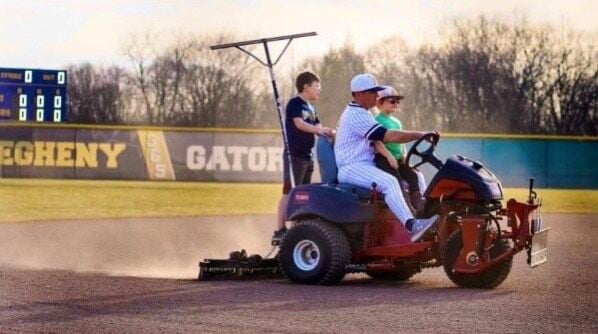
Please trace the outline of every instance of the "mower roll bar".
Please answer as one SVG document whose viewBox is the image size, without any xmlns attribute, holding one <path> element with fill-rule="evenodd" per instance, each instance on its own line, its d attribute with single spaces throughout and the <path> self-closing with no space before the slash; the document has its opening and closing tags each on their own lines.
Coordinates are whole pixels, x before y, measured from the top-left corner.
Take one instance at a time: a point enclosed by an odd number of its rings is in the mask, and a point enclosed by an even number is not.
<svg viewBox="0 0 598 334">
<path fill-rule="evenodd" d="M 286 158 L 289 166 L 291 186 L 293 189 L 296 183 L 295 183 L 288 141 L 288 138 L 284 124 L 281 103 L 273 69 L 273 66 L 277 64 L 289 46 L 293 39 L 305 37 L 316 36 L 317 32 L 307 32 L 309 33 L 304 33 L 252 40 L 239 42 L 229 43 L 211 46 L 210 49 L 213 50 L 224 49 L 233 47 L 243 52 L 259 62 L 262 65 L 268 67 L 270 75 L 274 95 L 275 103 L 283 136 L 283 140 L 286 153 Z M 272 62 L 268 45 L 269 42 L 283 41 L 284 40 L 289 40 L 274 62 Z M 244 49 L 242 46 L 253 45 L 256 44 L 263 44 L 266 60 L 267 61 L 263 61 L 252 53 Z"/>
</svg>

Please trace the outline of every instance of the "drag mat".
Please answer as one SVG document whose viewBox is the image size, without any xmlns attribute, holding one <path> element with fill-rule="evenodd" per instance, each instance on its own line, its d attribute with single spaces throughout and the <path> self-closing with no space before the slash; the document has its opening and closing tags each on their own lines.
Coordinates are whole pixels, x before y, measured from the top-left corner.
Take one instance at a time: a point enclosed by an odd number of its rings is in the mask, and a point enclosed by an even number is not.
<svg viewBox="0 0 598 334">
<path fill-rule="evenodd" d="M 173 332 L 274 333 L 589 333 L 598 333 L 598 271 L 598 217 L 589 215 L 545 215 L 545 222 L 550 227 L 548 263 L 535 269 L 528 268 L 523 254 L 516 255 L 511 275 L 495 290 L 459 289 L 451 283 L 440 268 L 427 269 L 405 283 L 377 281 L 362 275 L 348 275 L 339 286 L 304 286 L 292 284 L 284 280 L 199 282 L 195 280 L 198 258 L 218 256 L 232 248 L 253 243 L 266 249 L 274 217 L 266 216 L 217 218 L 152 219 L 14 224 L 0 224 L 0 332 L 169 333 Z M 155 277 L 186 277 L 182 279 L 143 278 L 78 272 L 90 270 L 116 274 L 140 276 L 153 267 Z M 223 235 L 231 231 L 239 231 L 239 236 Z"/>
</svg>

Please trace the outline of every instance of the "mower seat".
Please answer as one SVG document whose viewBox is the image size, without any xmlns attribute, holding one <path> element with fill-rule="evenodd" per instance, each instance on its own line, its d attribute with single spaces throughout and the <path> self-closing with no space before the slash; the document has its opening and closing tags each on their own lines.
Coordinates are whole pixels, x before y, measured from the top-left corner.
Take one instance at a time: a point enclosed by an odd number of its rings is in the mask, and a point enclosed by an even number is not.
<svg viewBox="0 0 598 334">
<path fill-rule="evenodd" d="M 333 144 L 329 138 L 325 137 L 319 136 L 316 143 L 316 151 L 322 183 L 326 183 L 346 191 L 352 192 L 358 196 L 360 200 L 371 200 L 373 196 L 373 192 L 371 188 L 366 188 L 347 183 L 339 183 L 337 177 L 338 170 L 335 159 L 333 147 Z M 379 199 L 383 200 L 385 196 L 381 193 L 377 193 Z"/>
</svg>

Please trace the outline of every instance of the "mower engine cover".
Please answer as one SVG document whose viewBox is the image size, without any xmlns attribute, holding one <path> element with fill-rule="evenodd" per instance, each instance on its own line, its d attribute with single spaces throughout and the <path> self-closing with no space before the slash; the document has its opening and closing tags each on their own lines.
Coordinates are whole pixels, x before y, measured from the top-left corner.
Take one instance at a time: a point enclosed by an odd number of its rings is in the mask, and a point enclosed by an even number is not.
<svg viewBox="0 0 598 334">
<path fill-rule="evenodd" d="M 426 192 L 425 197 L 437 198 L 442 195 L 450 197 L 458 192 L 473 192 L 477 200 L 489 202 L 494 202 L 502 200 L 503 196 L 501 184 L 497 177 L 480 162 L 459 155 L 448 158 L 445 163 L 433 178 Z"/>
<path fill-rule="evenodd" d="M 373 222 L 375 218 L 375 204 L 364 200 L 363 196 L 360 197 L 357 187 L 343 187 L 331 184 L 316 183 L 314 184 L 301 185 L 292 189 L 289 195 L 287 211 L 287 219 L 292 221 L 301 219 L 322 218 L 333 223 L 366 223 Z"/>
</svg>

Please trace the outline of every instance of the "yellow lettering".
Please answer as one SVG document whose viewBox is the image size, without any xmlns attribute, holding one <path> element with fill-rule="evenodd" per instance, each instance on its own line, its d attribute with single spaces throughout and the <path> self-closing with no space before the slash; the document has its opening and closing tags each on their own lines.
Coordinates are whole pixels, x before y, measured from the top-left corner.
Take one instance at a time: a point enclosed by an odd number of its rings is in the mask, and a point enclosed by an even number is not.
<svg viewBox="0 0 598 334">
<path fill-rule="evenodd" d="M 0 141 L 0 165 L 11 166 L 13 165 L 13 159 L 11 153 L 11 148 L 13 147 L 14 143 L 13 141 Z"/>
<path fill-rule="evenodd" d="M 117 157 L 125 150 L 126 146 L 125 144 L 121 143 L 112 144 L 108 143 L 99 144 L 99 148 L 108 158 L 106 166 L 113 169 L 118 167 Z"/>
<path fill-rule="evenodd" d="M 83 143 L 76 143 L 76 160 L 75 167 L 86 167 L 97 168 L 98 166 L 97 156 L 98 144 L 96 143 L 91 143 L 87 144 Z"/>
<path fill-rule="evenodd" d="M 73 159 L 72 155 L 72 151 L 75 147 L 74 143 L 70 142 L 57 142 L 57 155 L 55 163 L 56 167 L 70 167 L 74 166 L 75 161 Z"/>
<path fill-rule="evenodd" d="M 15 164 L 20 166 L 24 166 L 31 165 L 33 161 L 34 155 L 33 150 L 33 146 L 30 142 L 24 141 L 20 141 L 16 143 L 14 150 L 14 156 Z"/>
<path fill-rule="evenodd" d="M 55 142 L 38 142 L 34 142 L 35 150 L 35 155 L 34 166 L 55 166 L 54 151 L 56 144 Z"/>
</svg>

